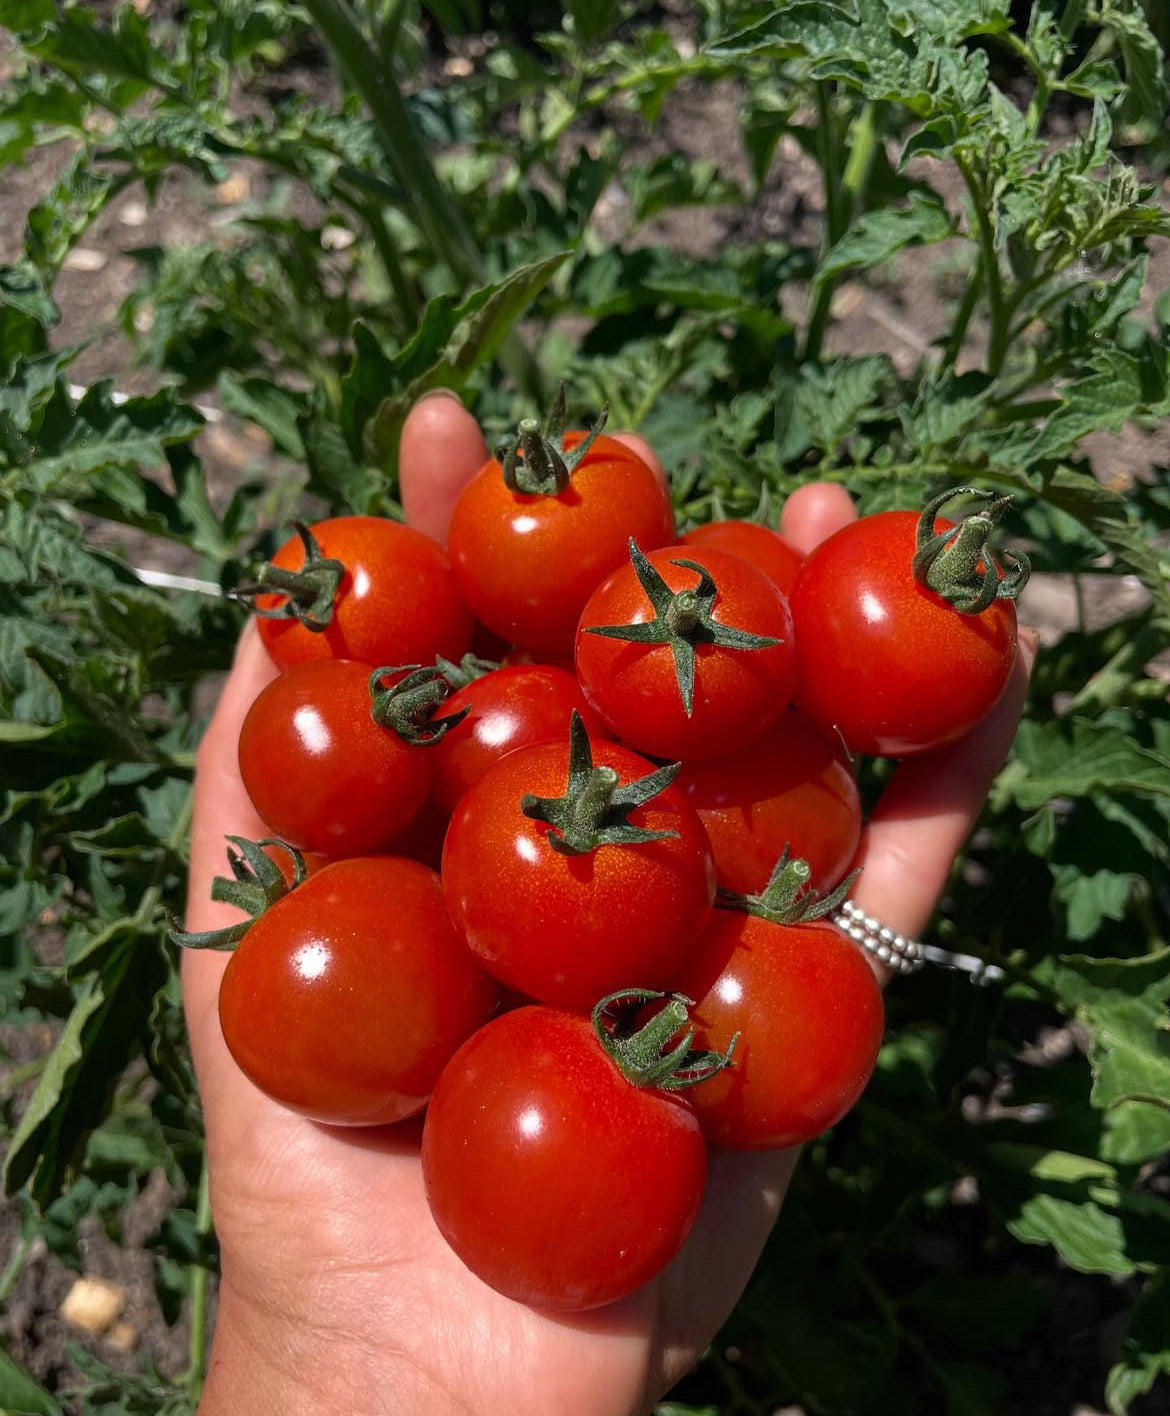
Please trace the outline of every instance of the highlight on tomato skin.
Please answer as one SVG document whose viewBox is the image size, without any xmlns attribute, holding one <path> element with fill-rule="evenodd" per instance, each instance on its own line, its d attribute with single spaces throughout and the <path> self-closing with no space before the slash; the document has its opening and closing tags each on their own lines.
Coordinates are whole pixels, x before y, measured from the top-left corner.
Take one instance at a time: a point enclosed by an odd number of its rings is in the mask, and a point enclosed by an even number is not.
<svg viewBox="0 0 1170 1416">
<path fill-rule="evenodd" d="M 434 769 L 426 749 L 407 743 L 398 734 L 373 722 L 368 667 L 348 660 L 320 660 L 296 666 L 269 683 L 256 698 L 241 728 L 238 752 L 241 777 L 256 811 L 272 833 L 297 847 L 333 858 L 383 851 L 418 819 L 429 799 Z"/>
<path fill-rule="evenodd" d="M 785 597 L 766 575 L 740 557 L 714 549 L 683 555 L 675 545 L 646 553 L 633 544 L 626 562 L 597 586 L 583 610 L 576 638 L 576 668 L 586 698 L 618 739 L 638 751 L 668 761 L 719 756 L 761 737 L 786 708 L 796 684 L 795 626 Z M 699 625 L 686 624 L 676 635 L 670 596 L 703 595 L 705 585 L 715 587 L 703 596 Z M 720 642 L 718 637 L 723 631 L 760 641 L 750 648 Z M 684 675 L 688 663 L 694 668 L 690 702 Z M 647 584 L 664 605 L 654 605 Z"/>
<path fill-rule="evenodd" d="M 537 1004 L 496 1017 L 466 1042 L 442 1073 L 426 1112 L 421 1161 L 427 1198 L 437 1226 L 461 1261 L 489 1286 L 515 1300 L 545 1311 L 579 1312 L 628 1297 L 657 1275 L 681 1248 L 696 1219 L 706 1183 L 708 1150 L 688 1096 L 630 1084 L 602 1049 L 586 1016 Z"/>
<path fill-rule="evenodd" d="M 864 517 L 838 530 L 806 556 L 790 600 L 796 631 L 798 670 L 795 701 L 799 710 L 828 733 L 838 736 L 851 753 L 903 757 L 932 751 L 965 735 L 992 710 L 1006 687 L 1017 654 L 1017 612 L 1009 599 L 997 599 L 979 615 L 962 614 L 936 593 L 918 584 L 912 571 L 919 513 L 891 510 Z M 955 525 L 941 516 L 935 523 L 940 531 Z"/>
<path fill-rule="evenodd" d="M 573 674 L 552 665 L 529 663 L 503 665 L 459 688 L 443 704 L 442 712 L 454 715 L 468 708 L 467 716 L 443 736 L 433 749 L 435 764 L 434 798 L 449 815 L 463 795 L 497 760 L 520 748 L 553 739 L 566 739 L 573 710 L 580 714 L 592 739 L 608 736 L 604 725 L 587 703 Z"/>
<path fill-rule="evenodd" d="M 666 545 L 675 538 L 672 500 L 649 466 L 622 442 L 601 433 L 573 472 L 566 488 L 557 494 L 529 495 L 507 487 L 499 461 L 491 459 L 465 487 L 454 509 L 449 534 L 451 565 L 461 593 L 483 624 L 509 643 L 544 657 L 569 657 L 580 612 L 596 583 L 627 558 L 628 539 L 632 534 L 646 547 Z M 586 434 L 572 430 L 564 435 L 564 448 L 571 452 Z"/>
<path fill-rule="evenodd" d="M 825 920 L 789 925 L 776 924 L 738 909 L 716 909 L 697 951 L 682 974 L 677 988 L 695 1001 L 690 1013 L 697 1047 L 724 1050 L 738 1031 L 733 1065 L 688 1093 L 710 1144 L 733 1149 L 771 1149 L 803 1144 L 836 1124 L 856 1103 L 871 1076 L 883 1038 L 884 1010 L 880 988 L 863 950 Z"/>
<path fill-rule="evenodd" d="M 219 993 L 219 1013 L 225 1041 L 237 1064 L 258 1088 L 287 1108 L 321 1122 L 347 1126 L 380 1125 L 400 1121 L 422 1109 L 444 1065 L 463 1042 L 492 1015 L 497 1005 L 497 986 L 459 941 L 446 914 L 438 874 L 417 862 L 384 856 L 347 859 L 325 865 L 258 917 L 238 945 L 227 966 Z"/>
<path fill-rule="evenodd" d="M 629 812 L 627 824 L 642 831 L 670 833 L 659 840 L 604 845 L 567 855 L 549 843 L 558 833 L 543 820 L 524 813 L 524 798 L 560 799 L 570 779 L 571 746 L 560 740 L 519 749 L 497 762 L 457 803 L 445 838 L 441 872 L 450 916 L 470 949 L 500 981 L 540 1001 L 584 1011 L 633 977 L 648 988 L 673 988 L 673 976 L 709 918 L 715 892 L 715 874 L 709 839 L 698 814 L 672 785 Z M 613 769 L 622 788 L 657 772 L 655 764 L 617 743 L 596 741 L 591 748 L 592 770 Z"/>
<path fill-rule="evenodd" d="M 860 795 L 853 769 L 840 745 L 789 707 L 769 732 L 746 747 L 721 757 L 685 761 L 676 784 L 699 813 L 711 841 L 719 887 L 747 895 L 763 890 L 784 847 L 791 846 L 813 869 L 808 885 L 824 895 L 846 876 L 859 844 L 862 820 Z"/>
<path fill-rule="evenodd" d="M 445 548 L 411 526 L 382 517 L 355 515 L 324 519 L 307 527 L 325 560 L 337 561 L 344 569 L 327 612 L 328 624 L 319 632 L 282 613 L 291 607 L 288 594 L 260 591 L 254 598 L 260 636 L 273 662 L 283 671 L 301 663 L 330 658 L 349 659 L 373 665 L 433 662 L 436 654 L 455 661 L 469 648 L 475 627 L 473 617 L 457 587 Z M 270 564 L 280 573 L 301 573 L 307 561 L 301 537 L 294 535 L 277 550 Z"/>
</svg>

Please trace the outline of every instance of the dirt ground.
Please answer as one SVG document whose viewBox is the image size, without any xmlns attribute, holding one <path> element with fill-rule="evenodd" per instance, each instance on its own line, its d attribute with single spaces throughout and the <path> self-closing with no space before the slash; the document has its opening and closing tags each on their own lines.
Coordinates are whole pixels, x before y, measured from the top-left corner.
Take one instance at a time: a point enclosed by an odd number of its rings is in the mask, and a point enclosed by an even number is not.
<svg viewBox="0 0 1170 1416">
<path fill-rule="evenodd" d="M 19 1207 L 10 1201 L 0 1209 L 0 1269 L 14 1273 L 0 1315 L 0 1340 L 51 1390 L 76 1379 L 67 1344 L 81 1341 L 104 1360 L 137 1371 L 146 1358 L 169 1376 L 184 1370 L 188 1338 L 185 1319 L 169 1327 L 157 1303 L 149 1239 L 171 1203 L 165 1179 L 157 1175 L 121 1219 L 121 1237 L 111 1238 L 95 1222 L 84 1225 L 78 1249 L 84 1274 L 115 1283 L 125 1296 L 120 1318 L 101 1336 L 88 1336 L 60 1312 L 78 1276 L 38 1241 L 23 1247 Z M 83 344 L 71 376 L 79 385 L 110 376 L 126 392 L 150 389 L 151 372 L 135 367 L 119 324 L 119 308 L 134 284 L 136 264 L 128 252 L 141 245 L 189 245 L 224 229 L 267 197 L 266 177 L 256 169 L 242 169 L 219 188 L 205 188 L 186 178 L 167 180 L 152 204 L 134 189 L 117 201 L 68 258 L 56 292 L 64 318 L 54 337 L 58 344 Z M 886 353 L 904 370 L 920 359 L 945 324 L 943 294 L 949 253 L 942 247 L 925 260 L 920 252 L 892 264 L 880 284 L 845 283 L 837 293 L 830 347 L 838 351 Z M 739 209 L 702 209 L 660 219 L 639 238 L 668 242 L 706 256 L 728 242 L 763 234 L 791 240 L 815 240 L 824 206 L 817 171 L 793 140 L 784 142 L 761 203 L 747 216 Z M 738 137 L 734 88 L 686 88 L 668 105 L 660 127 L 647 143 L 646 157 L 676 148 L 714 161 L 725 176 L 748 178 Z M 1031 1416 L 1098 1416 L 1093 1407 L 1066 1398 L 1083 1375 L 1082 1391 L 1099 1389 L 1108 1334 L 1098 1331 L 1099 1312 L 1075 1282 L 1068 1291 L 1072 1309 L 1060 1315 L 1061 1329 L 1076 1338 L 1074 1349 L 1060 1353 L 1061 1378 L 1026 1408 Z M 5 171 L 0 196 L 0 263 L 19 255 L 24 216 L 63 165 L 66 154 L 55 148 L 37 151 L 23 169 Z M 201 451 L 219 487 L 271 468 L 264 436 L 221 415 L 203 433 Z M 1152 435 L 1130 429 L 1115 437 L 1096 437 L 1089 448 L 1104 480 L 1120 487 L 1170 459 L 1170 432 Z M 1051 640 L 1074 622 L 1074 597 L 1065 578 L 1036 575 L 1025 594 L 1020 614 Z M 191 569 L 171 547 L 116 533 L 140 567 L 182 572 Z M 1128 612 L 1142 592 L 1124 583 L 1090 608 L 1096 624 Z M 51 1044 L 49 1034 L 5 1029 L 1 1041 L 15 1053 L 13 1066 Z M 1170 288 L 1170 243 L 1156 243 L 1152 253 L 1151 292 Z M 316 70 L 287 77 L 321 91 L 329 79 Z M 6 39 L 0 33 L 0 86 L 6 74 Z M 599 217 L 620 234 L 620 210 Z M 1037 1355 L 1051 1376 L 1052 1349 Z M 1046 1375 L 1037 1370 L 1034 1391 L 1044 1392 Z"/>
</svg>

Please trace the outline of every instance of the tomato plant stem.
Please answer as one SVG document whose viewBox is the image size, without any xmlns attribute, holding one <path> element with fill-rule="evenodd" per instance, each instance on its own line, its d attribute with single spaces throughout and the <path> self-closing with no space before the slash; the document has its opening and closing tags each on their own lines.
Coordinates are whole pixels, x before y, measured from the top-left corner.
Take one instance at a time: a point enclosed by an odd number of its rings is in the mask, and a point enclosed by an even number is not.
<svg viewBox="0 0 1170 1416">
<path fill-rule="evenodd" d="M 193 1408 L 199 1402 L 206 1374 L 206 1357 L 208 1310 L 209 1276 L 204 1256 L 200 1253 L 192 1265 L 191 1273 L 189 1357 L 186 1381 Z M 209 1172 L 205 1156 L 200 1178 L 195 1221 L 196 1234 L 205 1239 L 212 1231 L 212 1220 L 209 1184 Z"/>
<path fill-rule="evenodd" d="M 999 264 L 994 227 L 990 212 L 991 203 L 983 184 L 967 160 L 956 158 L 956 162 L 968 191 L 972 216 L 981 250 L 981 262 L 986 279 L 991 327 L 989 331 L 986 364 L 989 373 L 997 375 L 1001 372 L 1007 346 L 1008 325 L 1004 295 L 1002 275 Z"/>
<path fill-rule="evenodd" d="M 1063 36 L 1066 40 L 1070 40 L 1081 22 L 1085 7 L 1085 0 L 1068 0 L 1060 22 L 1060 29 Z"/>
<path fill-rule="evenodd" d="M 826 215 L 824 251 L 828 251 L 848 230 L 867 183 L 876 150 L 875 106 L 871 103 L 864 104 L 849 129 L 847 160 L 839 181 L 837 175 L 838 158 L 832 128 L 832 111 L 827 84 L 817 84 L 818 139 L 825 182 L 825 205 Z M 804 360 L 819 359 L 830 314 L 832 298 L 837 283 L 833 277 L 827 277 L 815 283 L 805 341 Z"/>
<path fill-rule="evenodd" d="M 361 32 L 343 0 L 307 0 L 305 6 L 325 38 L 339 67 L 359 92 L 370 111 L 384 157 L 412 207 L 425 238 L 461 286 L 483 285 L 487 273 L 480 251 L 462 215 L 439 178 L 420 141 L 388 55 L 380 55 Z M 539 401 L 541 381 L 532 355 L 517 337 L 511 336 L 500 353 L 507 370 L 525 392 Z"/>
<path fill-rule="evenodd" d="M 352 195 L 346 201 L 367 227 L 381 266 L 393 292 L 403 323 L 409 326 L 417 324 L 420 311 L 416 291 L 403 269 L 396 243 L 377 200 Z"/>
<path fill-rule="evenodd" d="M 981 296 L 984 280 L 984 261 L 979 253 L 968 279 L 965 291 L 950 331 L 943 347 L 943 354 L 938 373 L 943 374 L 955 367 L 973 315 Z"/>
</svg>

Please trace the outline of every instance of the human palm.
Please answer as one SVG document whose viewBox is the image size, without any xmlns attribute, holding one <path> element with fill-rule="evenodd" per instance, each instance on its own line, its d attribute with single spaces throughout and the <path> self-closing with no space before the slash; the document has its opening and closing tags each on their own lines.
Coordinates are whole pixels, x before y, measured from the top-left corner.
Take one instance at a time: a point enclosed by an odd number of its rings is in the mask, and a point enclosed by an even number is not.
<svg viewBox="0 0 1170 1416">
<path fill-rule="evenodd" d="M 797 1154 L 713 1152 L 704 1208 L 684 1249 L 658 1279 L 621 1303 L 581 1314 L 544 1315 L 495 1293 L 469 1272 L 441 1238 L 427 1210 L 418 1153 L 419 1123 L 347 1131 L 318 1125 L 283 1109 L 256 1090 L 230 1059 L 219 1028 L 216 1003 L 225 956 L 201 951 L 187 953 L 182 974 L 189 1029 L 206 1115 L 213 1213 L 222 1251 L 223 1281 L 203 1413 L 297 1412 L 431 1416 L 570 1413 L 575 1416 L 618 1416 L 645 1411 L 694 1361 L 738 1298 L 779 1209 Z M 912 934 L 922 930 L 1014 732 L 1033 646 L 1024 634 L 1018 670 L 995 713 L 962 743 L 900 766 L 866 830 L 855 900 L 898 930 Z M 237 917 L 209 897 L 210 879 L 224 870 L 224 835 L 265 836 L 239 779 L 235 750 L 242 718 L 274 671 L 253 628 L 249 626 L 200 751 L 192 837 L 188 929 L 212 929 Z M 409 521 L 441 539 L 457 492 L 487 456 L 479 430 L 456 399 L 436 396 L 417 405 L 404 429 L 401 456 L 403 504 Z M 787 539 L 806 550 L 855 514 L 841 489 L 811 484 L 790 497 L 781 522 Z"/>
</svg>

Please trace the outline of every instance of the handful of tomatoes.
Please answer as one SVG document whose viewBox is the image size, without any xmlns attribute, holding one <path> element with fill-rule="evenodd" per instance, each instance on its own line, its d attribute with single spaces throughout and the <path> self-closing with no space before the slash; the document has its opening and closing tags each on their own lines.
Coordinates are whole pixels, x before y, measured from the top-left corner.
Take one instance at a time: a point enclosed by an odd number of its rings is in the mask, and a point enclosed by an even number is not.
<svg viewBox="0 0 1170 1416">
<path fill-rule="evenodd" d="M 824 918 L 845 897 L 862 824 L 853 755 L 925 753 L 967 732 L 999 699 L 1015 657 L 1014 597 L 1027 562 L 988 551 L 986 536 L 1008 503 L 993 499 L 957 527 L 937 517 L 950 492 L 922 513 L 886 512 L 848 525 L 803 560 L 766 526 L 720 521 L 677 536 L 669 493 L 645 462 L 599 429 L 565 433 L 563 401 L 544 432 L 531 423 L 467 485 L 453 513 L 448 550 L 396 521 L 349 515 L 299 527 L 248 593 L 279 676 L 257 698 L 239 736 L 240 775 L 271 837 L 229 840 L 230 875 L 212 889 L 248 916 L 227 931 L 178 937 L 187 946 L 233 949 L 219 995 L 223 1036 L 242 1071 L 271 1098 L 319 1123 L 389 1125 L 426 1110 L 420 1158 L 434 1221 L 466 1265 L 497 1290 L 541 1309 L 580 1310 L 616 1300 L 648 1281 L 678 1252 L 699 1212 L 710 1145 L 754 1149 L 797 1145 L 835 1124 L 857 1100 L 874 1066 L 884 1026 L 880 989 L 863 951 Z"/>
</svg>

